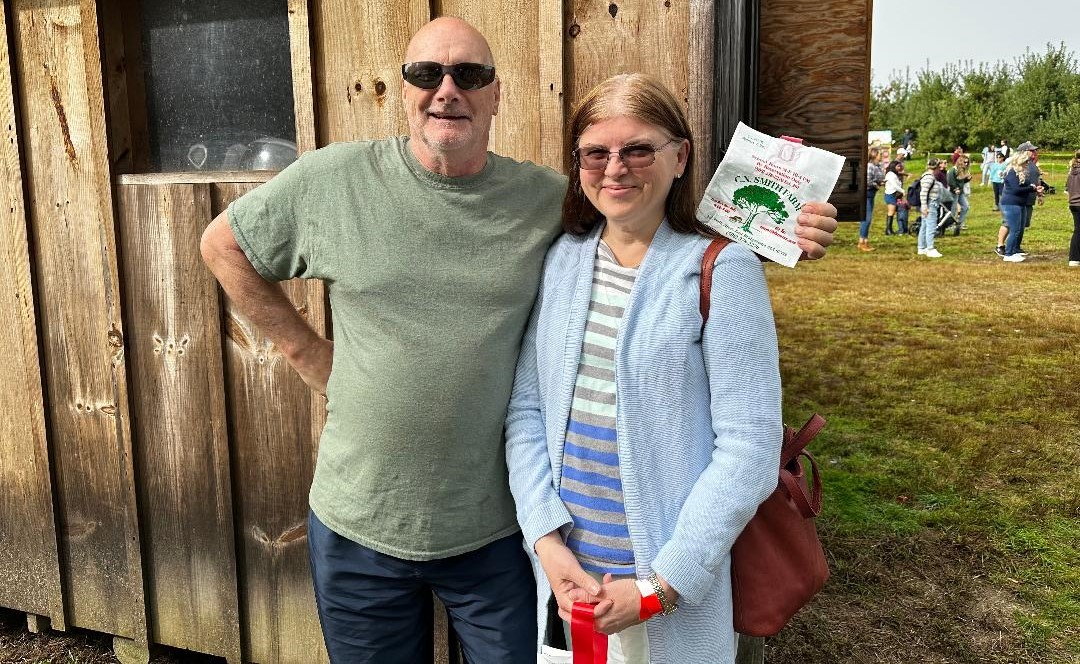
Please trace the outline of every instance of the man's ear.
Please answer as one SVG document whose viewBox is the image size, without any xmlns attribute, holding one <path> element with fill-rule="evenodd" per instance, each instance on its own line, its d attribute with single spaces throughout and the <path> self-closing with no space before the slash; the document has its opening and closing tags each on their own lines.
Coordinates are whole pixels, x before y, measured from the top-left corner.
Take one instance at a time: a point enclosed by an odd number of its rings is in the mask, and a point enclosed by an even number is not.
<svg viewBox="0 0 1080 664">
<path fill-rule="evenodd" d="M 492 114 L 494 116 L 498 115 L 500 100 L 501 102 L 501 82 L 497 75 L 493 84 L 495 87 L 495 96 L 493 109 Z"/>
</svg>

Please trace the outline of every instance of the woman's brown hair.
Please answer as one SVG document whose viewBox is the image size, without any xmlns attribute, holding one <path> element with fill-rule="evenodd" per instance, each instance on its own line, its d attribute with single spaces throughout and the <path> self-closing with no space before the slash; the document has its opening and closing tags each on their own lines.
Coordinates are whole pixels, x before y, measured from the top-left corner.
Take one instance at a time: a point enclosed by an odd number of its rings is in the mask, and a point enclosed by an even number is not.
<svg viewBox="0 0 1080 664">
<path fill-rule="evenodd" d="M 572 146 L 576 148 L 581 135 L 591 124 L 617 117 L 628 117 L 659 127 L 676 139 L 684 139 L 690 142 L 690 151 L 682 177 L 674 180 L 665 202 L 665 214 L 671 228 L 680 233 L 697 233 L 710 237 L 717 236 L 714 231 L 695 218 L 696 201 L 692 198 L 693 167 L 693 145 L 689 125 L 678 101 L 664 85 L 654 78 L 643 73 L 617 75 L 607 79 L 588 92 L 581 100 L 570 117 L 569 126 Z M 563 202 L 562 225 L 565 232 L 576 235 L 589 233 L 603 217 L 584 194 L 580 181 L 580 170 L 575 164 L 570 170 L 568 187 Z"/>
</svg>

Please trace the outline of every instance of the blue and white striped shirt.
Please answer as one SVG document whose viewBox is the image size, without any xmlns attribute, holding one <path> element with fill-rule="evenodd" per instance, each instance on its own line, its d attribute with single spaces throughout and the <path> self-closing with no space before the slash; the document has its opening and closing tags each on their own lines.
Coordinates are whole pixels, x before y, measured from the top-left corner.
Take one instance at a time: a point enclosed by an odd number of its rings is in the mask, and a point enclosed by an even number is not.
<svg viewBox="0 0 1080 664">
<path fill-rule="evenodd" d="M 598 245 L 585 333 L 576 378 L 564 449 L 564 467 L 560 495 L 573 518 L 573 527 L 567 535 L 567 545 L 575 554 L 584 569 L 600 573 L 634 574 L 634 557 L 626 521 L 621 480 L 616 429 L 616 388 L 614 358 L 616 340 L 627 302 L 637 274 L 637 269 L 620 266 L 607 244 L 601 241 Z"/>
</svg>

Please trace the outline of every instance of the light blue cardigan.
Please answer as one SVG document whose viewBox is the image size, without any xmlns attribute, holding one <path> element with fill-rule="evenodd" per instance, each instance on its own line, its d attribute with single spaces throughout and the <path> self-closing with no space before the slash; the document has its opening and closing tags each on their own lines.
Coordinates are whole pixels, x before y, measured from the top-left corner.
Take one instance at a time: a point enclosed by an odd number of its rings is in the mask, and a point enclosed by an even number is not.
<svg viewBox="0 0 1080 664">
<path fill-rule="evenodd" d="M 734 661 L 735 639 L 732 624 L 729 549 L 760 503 L 776 488 L 782 432 L 781 401 L 776 332 L 763 268 L 757 257 L 743 246 L 731 244 L 721 252 L 715 267 L 709 321 L 702 336 L 698 299 L 701 258 L 709 241 L 697 235 L 675 233 L 665 221 L 658 229 L 639 270 L 616 341 L 617 429 L 625 507 L 639 577 L 656 571 L 681 594 L 679 611 L 647 622 L 652 662 L 715 664 Z M 548 252 L 540 291 L 523 342 L 507 419 L 506 456 L 518 517 L 537 578 L 539 634 L 543 638 L 550 587 L 532 549 L 538 538 L 572 522 L 559 496 L 564 440 L 586 320 L 600 227 L 586 237 L 562 236 Z"/>
</svg>

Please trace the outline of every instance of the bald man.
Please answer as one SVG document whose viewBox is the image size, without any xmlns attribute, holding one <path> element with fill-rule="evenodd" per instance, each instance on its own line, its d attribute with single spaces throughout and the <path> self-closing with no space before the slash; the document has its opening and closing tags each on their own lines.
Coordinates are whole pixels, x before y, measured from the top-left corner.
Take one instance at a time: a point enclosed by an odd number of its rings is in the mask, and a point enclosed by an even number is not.
<svg viewBox="0 0 1080 664">
<path fill-rule="evenodd" d="M 271 180 L 231 204 L 204 232 L 201 249 L 206 262 L 234 304 L 264 332 L 306 383 L 327 398 L 327 417 L 310 494 L 309 549 L 320 618 L 332 662 L 430 662 L 432 650 L 432 590 L 446 606 L 468 662 L 535 663 L 537 646 L 535 586 L 509 492 L 502 433 L 520 341 L 536 294 L 545 251 L 558 233 L 566 178 L 550 170 L 487 152 L 489 131 L 502 99 L 489 44 L 473 26 L 448 16 L 425 24 L 410 41 L 401 73 L 409 136 L 332 145 L 306 154 Z M 296 277 L 325 279 L 334 317 L 334 342 L 318 336 L 286 299 L 276 282 Z M 820 206 L 827 216 L 809 215 L 803 247 L 812 258 L 822 256 L 835 228 L 835 208 Z"/>
</svg>

